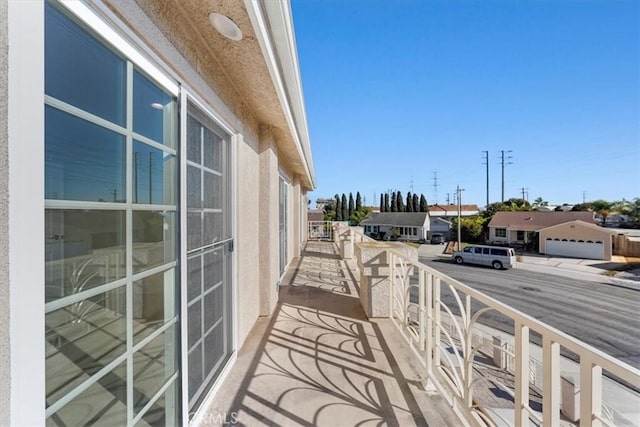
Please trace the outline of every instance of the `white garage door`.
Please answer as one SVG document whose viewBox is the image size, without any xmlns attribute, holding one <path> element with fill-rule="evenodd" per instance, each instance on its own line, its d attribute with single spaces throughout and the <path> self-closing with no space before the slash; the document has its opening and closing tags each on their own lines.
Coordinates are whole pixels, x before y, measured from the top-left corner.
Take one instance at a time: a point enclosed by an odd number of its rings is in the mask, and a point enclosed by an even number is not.
<svg viewBox="0 0 640 427">
<path fill-rule="evenodd" d="M 545 244 L 546 255 L 553 255 L 577 258 L 592 259 L 604 259 L 604 243 L 601 241 L 590 241 L 558 240 L 547 238 Z"/>
</svg>

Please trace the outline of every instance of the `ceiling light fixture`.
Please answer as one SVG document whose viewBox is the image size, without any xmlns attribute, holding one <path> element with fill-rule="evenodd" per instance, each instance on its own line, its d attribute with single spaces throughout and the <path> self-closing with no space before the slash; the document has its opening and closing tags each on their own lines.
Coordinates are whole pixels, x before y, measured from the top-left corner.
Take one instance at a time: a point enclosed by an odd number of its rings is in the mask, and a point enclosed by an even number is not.
<svg viewBox="0 0 640 427">
<path fill-rule="evenodd" d="M 217 13 L 209 13 L 209 19 L 212 26 L 221 34 L 225 37 L 229 39 L 234 41 L 238 41 L 242 39 L 243 35 L 240 29 L 231 19 L 224 15 Z"/>
</svg>

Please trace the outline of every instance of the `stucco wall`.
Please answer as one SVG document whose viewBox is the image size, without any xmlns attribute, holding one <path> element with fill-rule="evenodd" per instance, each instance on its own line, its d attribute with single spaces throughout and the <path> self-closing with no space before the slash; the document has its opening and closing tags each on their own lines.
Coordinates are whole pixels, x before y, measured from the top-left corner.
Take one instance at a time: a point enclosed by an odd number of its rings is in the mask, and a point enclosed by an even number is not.
<svg viewBox="0 0 640 427">
<path fill-rule="evenodd" d="M 612 251 L 612 237 L 611 233 L 569 222 L 555 227 L 541 230 L 539 236 L 539 253 L 546 253 L 546 238 L 553 238 L 565 239 L 600 241 L 604 242 L 604 258 L 608 260 L 611 259 Z"/>
<path fill-rule="evenodd" d="M 8 173 L 8 117 L 7 113 L 8 91 L 8 15 L 7 2 L 0 2 L 0 350 L 0 425 L 10 425 L 10 349 L 9 332 L 10 328 L 9 319 L 10 309 L 9 302 L 9 261 L 8 222 Z"/>
<path fill-rule="evenodd" d="M 256 261 L 259 257 L 259 246 L 258 242 L 259 230 L 259 220 L 256 214 L 259 210 L 259 198 L 256 190 L 260 187 L 259 176 L 259 165 L 258 144 L 257 140 L 246 139 L 237 146 L 237 203 L 238 211 L 236 216 L 237 230 L 236 238 L 237 258 L 237 298 L 241 304 L 241 308 L 238 313 L 238 344 L 242 343 L 253 326 L 259 314 L 259 267 Z"/>
</svg>

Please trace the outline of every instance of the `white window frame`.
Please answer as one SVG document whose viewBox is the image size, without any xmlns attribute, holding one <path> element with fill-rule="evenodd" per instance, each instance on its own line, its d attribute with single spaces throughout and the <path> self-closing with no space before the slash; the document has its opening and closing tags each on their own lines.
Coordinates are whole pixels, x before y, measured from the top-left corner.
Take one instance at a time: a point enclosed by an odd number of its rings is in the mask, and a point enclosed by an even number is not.
<svg viewBox="0 0 640 427">
<path fill-rule="evenodd" d="M 44 10 L 42 2 L 11 1 L 7 5 L 8 55 L 8 113 L 8 147 L 10 163 L 8 173 L 9 211 L 9 305 L 10 374 L 11 380 L 9 394 L 10 420 L 13 425 L 43 425 L 45 418 L 45 319 L 43 286 L 45 281 L 44 202 Z M 25 186 L 28 182 L 28 192 Z"/>
<path fill-rule="evenodd" d="M 186 85 L 182 85 L 179 98 L 180 123 L 179 136 L 179 142 L 187 141 L 187 125 L 188 105 L 192 104 L 230 136 L 231 160 L 229 178 L 231 182 L 230 206 L 231 210 L 231 231 L 235 243 L 237 236 L 237 180 L 238 176 L 237 159 L 237 145 L 242 143 L 242 135 L 236 131 L 212 108 L 200 98 Z M 208 407 L 216 395 L 237 360 L 238 340 L 238 309 L 237 289 L 238 283 L 237 252 L 235 249 L 231 254 L 232 273 L 230 278 L 232 282 L 231 288 L 232 320 L 232 347 L 230 356 L 218 377 L 202 399 L 200 408 L 204 409 Z M 181 425 L 201 425 L 205 421 L 206 411 L 202 409 L 189 423 L 188 364 L 188 346 L 187 342 L 188 332 L 187 308 L 188 304 L 187 297 L 181 297 L 180 304 L 181 322 L 180 326 L 181 342 L 181 377 L 182 421 Z M 183 267 L 187 265 L 187 159 L 187 143 L 180 143 L 180 192 L 179 211 L 183 213 L 180 217 L 180 232 L 180 247 L 185 249 L 180 252 L 180 262 Z M 180 279 L 181 287 L 180 292 L 182 296 L 187 296 L 187 269 L 182 267 Z"/>
</svg>

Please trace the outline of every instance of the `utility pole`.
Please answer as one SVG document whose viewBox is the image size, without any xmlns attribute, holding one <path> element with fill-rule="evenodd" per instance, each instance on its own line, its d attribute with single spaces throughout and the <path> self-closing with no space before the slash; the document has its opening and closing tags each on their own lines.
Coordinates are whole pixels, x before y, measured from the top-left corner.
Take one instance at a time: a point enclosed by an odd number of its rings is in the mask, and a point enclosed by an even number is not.
<svg viewBox="0 0 640 427">
<path fill-rule="evenodd" d="M 450 205 L 450 193 L 446 193 L 446 204 L 449 205 Z"/>
<path fill-rule="evenodd" d="M 505 166 L 507 165 L 514 164 L 508 160 L 511 160 L 512 158 L 513 157 L 508 154 L 512 152 L 512 150 L 504 151 L 506 150 L 501 150 L 501 159 L 502 181 L 502 195 L 501 193 L 502 198 L 501 199 L 503 203 L 505 200 L 504 192 L 504 188 L 505 178 L 504 180 Z M 505 159 L 505 153 L 507 153 L 507 157 Z"/>
<path fill-rule="evenodd" d="M 585 204 L 586 202 L 586 196 L 587 192 L 585 191 L 583 191 L 582 194 L 582 203 Z"/>
<path fill-rule="evenodd" d="M 489 152 L 487 151 L 483 151 L 484 155 L 483 159 L 484 161 L 483 165 L 486 165 L 486 206 L 489 206 Z"/>
<path fill-rule="evenodd" d="M 461 192 L 465 190 L 460 188 L 458 184 L 456 188 L 457 208 L 457 215 L 458 219 L 457 226 L 457 250 L 460 250 L 461 246 Z"/>
<path fill-rule="evenodd" d="M 412 175 L 410 182 L 410 190 L 412 194 L 414 191 L 414 184 L 413 177 Z"/>
<path fill-rule="evenodd" d="M 434 198 L 435 204 L 438 204 L 438 183 L 437 172 L 434 172 L 433 182 L 435 183 L 433 184 L 434 190 Z"/>
<path fill-rule="evenodd" d="M 522 187 L 521 190 L 522 196 L 522 200 L 526 201 L 528 197 L 526 198 L 525 197 L 525 192 L 527 195 L 528 196 L 528 188 L 526 188 Z"/>
</svg>

